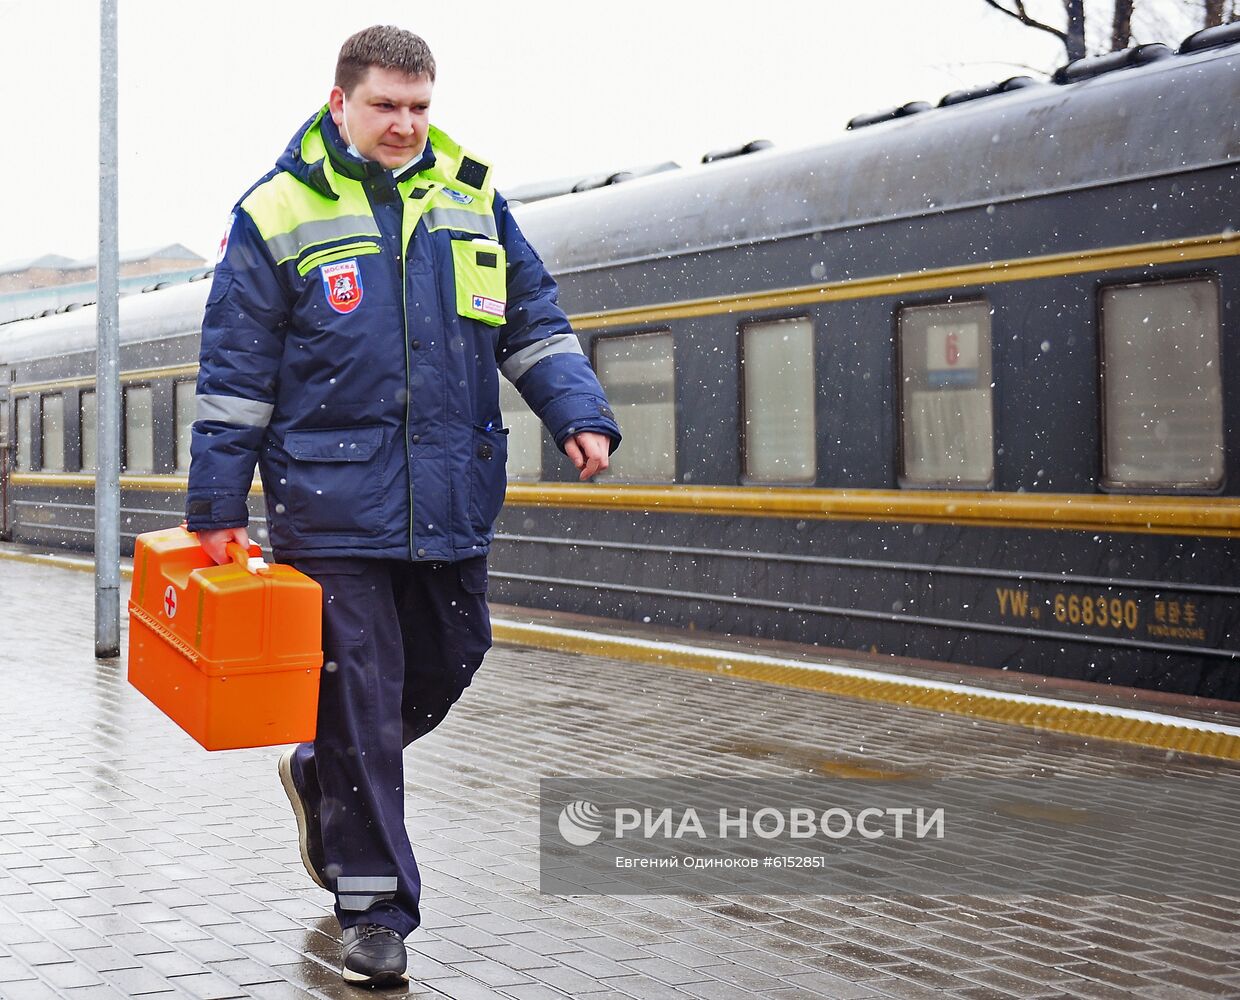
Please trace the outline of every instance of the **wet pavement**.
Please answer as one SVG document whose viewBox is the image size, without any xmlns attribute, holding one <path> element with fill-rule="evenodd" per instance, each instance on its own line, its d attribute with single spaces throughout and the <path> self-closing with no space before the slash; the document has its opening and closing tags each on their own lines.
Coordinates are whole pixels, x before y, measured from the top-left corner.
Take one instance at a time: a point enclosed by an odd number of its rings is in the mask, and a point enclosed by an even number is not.
<svg viewBox="0 0 1240 1000">
<path fill-rule="evenodd" d="M 424 876 L 424 925 L 408 938 L 413 996 L 525 1000 L 559 997 L 710 998 L 1150 998 L 1240 997 L 1240 899 L 1216 895 L 851 897 L 791 896 L 557 897 L 538 894 L 538 780 L 573 775 L 726 774 L 774 781 L 807 771 L 845 777 L 881 774 L 1023 776 L 1038 767 L 1069 775 L 1240 775 L 1239 765 L 654 666 L 508 646 L 492 651 L 475 684 L 444 725 L 405 756 L 408 823 Z M 0 560 L 0 999 L 193 996 L 205 1000 L 358 997 L 338 976 L 338 931 L 327 894 L 310 883 L 297 854 L 294 821 L 275 774 L 276 749 L 205 753 L 125 682 L 123 664 L 93 661 L 93 579 L 85 572 Z"/>
</svg>

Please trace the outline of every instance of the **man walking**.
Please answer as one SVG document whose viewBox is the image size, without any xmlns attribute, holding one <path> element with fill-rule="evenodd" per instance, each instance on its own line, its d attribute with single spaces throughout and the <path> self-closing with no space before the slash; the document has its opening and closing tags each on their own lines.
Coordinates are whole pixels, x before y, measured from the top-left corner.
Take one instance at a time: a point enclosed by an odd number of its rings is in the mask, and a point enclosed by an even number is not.
<svg viewBox="0 0 1240 1000">
<path fill-rule="evenodd" d="M 555 297 L 557 288 L 492 186 L 490 166 L 428 123 L 436 65 L 423 39 L 399 28 L 375 26 L 343 43 L 328 103 L 299 130 L 273 168 L 235 206 L 205 310 L 187 509 L 189 527 L 218 563 L 229 541 L 248 544 L 246 499 L 256 462 L 262 477 L 273 553 L 319 581 L 324 591 L 324 656 L 316 740 L 283 754 L 278 770 L 297 817 L 303 862 L 315 882 L 333 892 L 343 940 L 342 977 L 365 986 L 399 983 L 407 971 L 403 938 L 419 924 L 420 877 L 404 824 L 403 749 L 439 724 L 470 682 L 490 644 L 486 558 L 505 488 L 506 434 L 498 404 L 498 375 L 509 378 L 586 480 L 604 469 L 621 436 L 607 401 Z"/>
</svg>

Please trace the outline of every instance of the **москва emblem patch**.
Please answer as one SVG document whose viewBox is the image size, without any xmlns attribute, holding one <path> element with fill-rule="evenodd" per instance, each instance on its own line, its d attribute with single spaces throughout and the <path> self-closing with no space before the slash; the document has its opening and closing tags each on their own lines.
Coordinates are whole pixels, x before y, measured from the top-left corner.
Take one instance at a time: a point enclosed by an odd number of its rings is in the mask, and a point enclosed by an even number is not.
<svg viewBox="0 0 1240 1000">
<path fill-rule="evenodd" d="M 344 261 L 325 265 L 319 268 L 328 302 L 335 311 L 344 314 L 351 312 L 360 304 L 363 296 L 363 290 L 359 267 L 356 258 Z"/>
</svg>

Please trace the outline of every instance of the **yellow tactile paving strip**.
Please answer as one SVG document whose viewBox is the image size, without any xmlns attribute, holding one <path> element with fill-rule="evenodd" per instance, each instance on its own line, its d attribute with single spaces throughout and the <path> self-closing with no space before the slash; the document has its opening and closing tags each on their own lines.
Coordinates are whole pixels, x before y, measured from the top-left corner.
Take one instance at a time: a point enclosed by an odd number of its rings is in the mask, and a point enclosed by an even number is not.
<svg viewBox="0 0 1240 1000">
<path fill-rule="evenodd" d="M 1136 745 L 1230 760 L 1240 760 L 1240 734 L 1179 725 L 1168 715 L 1166 723 L 1097 711 L 1087 705 L 1058 704 L 1021 696 L 980 694 L 975 691 L 954 691 L 913 678 L 878 678 L 799 666 L 791 661 L 756 662 L 731 656 L 726 652 L 704 648 L 677 647 L 634 639 L 589 634 L 496 620 L 493 624 L 495 640 L 683 669 L 901 706 L 940 712 L 1088 738 L 1114 740 Z"/>
</svg>

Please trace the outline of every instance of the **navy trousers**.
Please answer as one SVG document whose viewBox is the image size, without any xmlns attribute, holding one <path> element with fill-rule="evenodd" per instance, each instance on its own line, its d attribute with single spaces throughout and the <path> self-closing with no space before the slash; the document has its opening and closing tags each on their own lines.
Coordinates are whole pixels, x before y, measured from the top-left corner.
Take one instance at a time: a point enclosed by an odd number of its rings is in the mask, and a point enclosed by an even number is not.
<svg viewBox="0 0 1240 1000">
<path fill-rule="evenodd" d="M 294 559 L 294 566 L 321 584 L 324 598 L 323 635 L 324 657 L 315 741 L 297 746 L 293 761 L 296 778 L 321 826 L 327 882 L 336 894 L 336 913 L 342 928 L 362 923 L 379 923 L 405 936 L 419 925 L 420 876 L 405 825 L 403 749 L 438 725 L 469 684 L 491 644 L 485 555 L 454 563 L 420 563 L 370 559 Z"/>
</svg>

